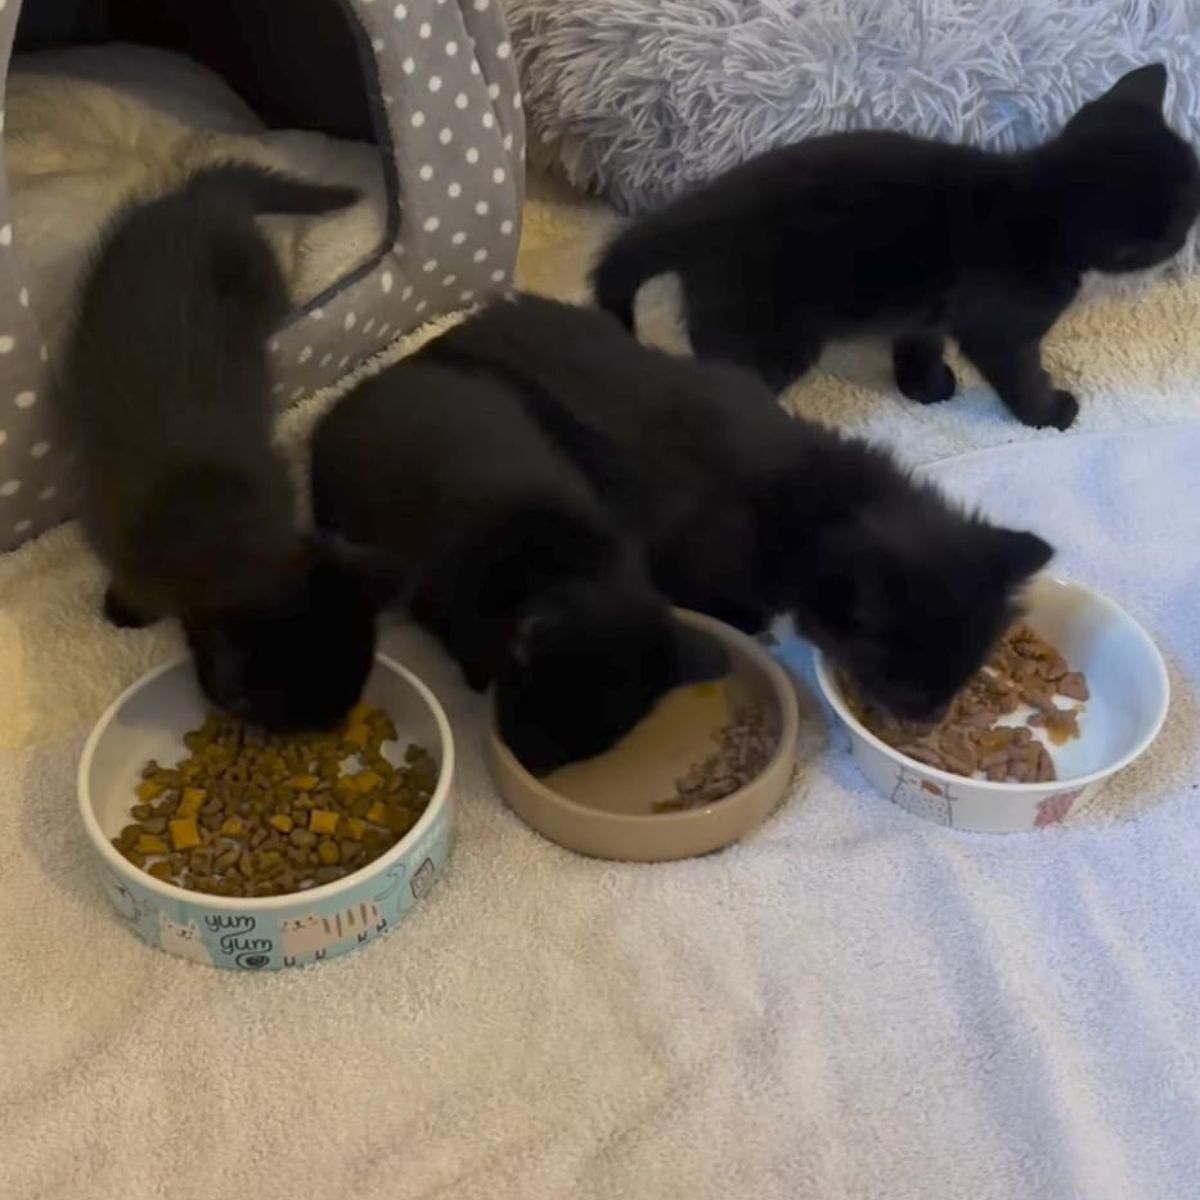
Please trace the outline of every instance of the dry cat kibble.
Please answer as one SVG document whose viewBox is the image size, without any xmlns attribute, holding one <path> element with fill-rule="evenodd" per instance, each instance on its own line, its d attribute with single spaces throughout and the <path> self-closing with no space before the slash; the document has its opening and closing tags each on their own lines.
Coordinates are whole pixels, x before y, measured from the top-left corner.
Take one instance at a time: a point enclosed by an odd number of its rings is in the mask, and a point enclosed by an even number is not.
<svg viewBox="0 0 1200 1200">
<path fill-rule="evenodd" d="M 409 831 L 429 804 L 439 768 L 427 751 L 410 744 L 403 765 L 396 768 L 383 753 L 383 744 L 398 737 L 393 721 L 382 710 L 360 703 L 337 732 L 292 736 L 267 735 L 221 715 L 210 715 L 201 728 L 184 735 L 190 755 L 169 769 L 147 762 L 129 823 L 112 842 L 123 857 L 159 880 L 194 891 L 226 896 L 262 897 L 292 893 L 336 880 L 374 861 Z"/>
<path fill-rule="evenodd" d="M 706 805 L 730 795 L 760 775 L 773 755 L 778 742 L 778 735 L 772 731 L 761 708 L 752 705 L 736 713 L 733 720 L 714 735 L 718 748 L 712 755 L 691 767 L 676 783 L 676 796 L 653 805 L 654 812 L 681 811 Z"/>
<path fill-rule="evenodd" d="M 1031 728 L 1044 728 L 1049 741 L 1058 746 L 1079 735 L 1078 718 L 1090 694 L 1084 674 L 1074 671 L 1058 651 L 1026 625 L 1012 627 L 984 666 L 956 697 L 946 718 L 934 727 L 896 719 L 861 701 L 850 688 L 844 689 L 851 707 L 861 722 L 885 742 L 914 760 L 964 777 L 983 776 L 994 782 L 1048 782 L 1057 778 L 1053 762 L 1044 744 L 1032 735 Z M 1016 713 L 1023 705 L 1034 710 L 1023 726 L 996 724 L 1000 719 Z M 1067 707 L 1059 706 L 1056 697 L 1081 703 Z"/>
</svg>

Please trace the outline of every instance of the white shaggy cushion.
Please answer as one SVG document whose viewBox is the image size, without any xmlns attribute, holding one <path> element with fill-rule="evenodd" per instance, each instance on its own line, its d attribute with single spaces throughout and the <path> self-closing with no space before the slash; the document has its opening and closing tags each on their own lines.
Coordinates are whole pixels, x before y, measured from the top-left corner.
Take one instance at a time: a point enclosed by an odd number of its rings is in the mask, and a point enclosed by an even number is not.
<svg viewBox="0 0 1200 1200">
<path fill-rule="evenodd" d="M 557 166 L 575 184 L 602 193 L 627 212 L 644 210 L 768 147 L 835 130 L 871 127 L 894 128 L 1006 150 L 1030 145 L 1056 130 L 1076 108 L 1133 66 L 1162 60 L 1171 72 L 1167 112 L 1184 135 L 1200 134 L 1200 0 L 919 0 L 525 0 L 506 0 L 536 161 Z"/>
</svg>

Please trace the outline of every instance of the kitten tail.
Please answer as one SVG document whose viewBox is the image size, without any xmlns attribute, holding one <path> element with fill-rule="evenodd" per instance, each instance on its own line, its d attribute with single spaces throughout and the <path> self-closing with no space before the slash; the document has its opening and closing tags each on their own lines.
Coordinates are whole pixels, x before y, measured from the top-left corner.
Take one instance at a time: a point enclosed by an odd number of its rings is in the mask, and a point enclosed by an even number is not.
<svg viewBox="0 0 1200 1200">
<path fill-rule="evenodd" d="M 346 208 L 361 199 L 361 193 L 353 187 L 317 184 L 248 163 L 223 163 L 202 169 L 187 182 L 186 189 L 206 201 L 247 205 L 256 213 L 313 215 Z"/>
<path fill-rule="evenodd" d="M 631 333 L 636 331 L 634 302 L 641 285 L 655 276 L 673 270 L 688 241 L 686 227 L 682 230 L 677 226 L 669 228 L 659 219 L 651 218 L 629 225 L 607 247 L 591 278 L 595 298 L 598 306 L 612 314 Z"/>
</svg>

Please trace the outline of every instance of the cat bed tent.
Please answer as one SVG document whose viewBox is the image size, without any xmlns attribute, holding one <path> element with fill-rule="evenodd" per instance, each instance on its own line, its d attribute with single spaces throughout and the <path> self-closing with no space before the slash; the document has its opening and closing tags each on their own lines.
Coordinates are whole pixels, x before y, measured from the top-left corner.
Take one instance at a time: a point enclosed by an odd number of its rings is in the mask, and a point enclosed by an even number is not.
<svg viewBox="0 0 1200 1200">
<path fill-rule="evenodd" d="M 521 109 L 500 0 L 159 0 L 26 0 L 0 6 L 0 60 L 9 65 L 62 45 L 135 43 L 186 55 L 219 74 L 272 130 L 300 129 L 379 149 L 386 234 L 369 258 L 304 303 L 270 341 L 280 406 L 336 381 L 395 337 L 444 312 L 461 309 L 508 283 L 515 262 L 522 195 L 524 133 Z M 0 550 L 5 550 L 73 515 L 69 473 L 43 400 L 52 372 L 55 342 L 39 319 L 37 272 L 27 275 L 7 160 L 0 160 Z M 18 136 L 9 119 L 5 139 Z"/>
</svg>

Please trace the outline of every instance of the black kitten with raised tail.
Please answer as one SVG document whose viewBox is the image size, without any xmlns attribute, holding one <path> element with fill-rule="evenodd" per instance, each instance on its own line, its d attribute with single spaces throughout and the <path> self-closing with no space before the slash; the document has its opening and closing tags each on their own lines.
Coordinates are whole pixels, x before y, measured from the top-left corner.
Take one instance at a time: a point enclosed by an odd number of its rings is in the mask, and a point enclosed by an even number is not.
<svg viewBox="0 0 1200 1200">
<path fill-rule="evenodd" d="M 717 645 L 670 620 L 667 603 L 648 580 L 637 546 L 616 533 L 583 474 L 541 431 L 511 387 L 474 375 L 408 360 L 365 382 L 324 416 L 313 439 L 313 509 L 318 526 L 390 553 L 404 573 L 402 601 L 413 617 L 443 642 L 475 690 L 494 682 L 498 725 L 507 744 L 530 770 L 543 771 L 605 751 L 635 725 L 668 689 L 724 675 L 729 663 Z"/>
<path fill-rule="evenodd" d="M 915 480 L 881 450 L 787 415 L 755 377 L 733 367 L 673 357 L 638 344 L 607 314 L 527 296 L 494 303 L 420 350 L 415 358 L 515 388 L 543 432 L 589 481 L 619 529 L 643 545 L 654 583 L 673 603 L 711 614 L 753 634 L 783 613 L 857 680 L 864 691 L 899 715 L 920 719 L 938 713 L 979 666 L 1014 616 L 1024 582 L 1050 559 L 1052 549 L 1034 534 L 999 528 L 954 506 L 933 488 Z"/>
<path fill-rule="evenodd" d="M 763 154 L 628 227 L 607 249 L 593 277 L 598 302 L 633 330 L 633 300 L 642 282 L 662 273 L 679 272 L 692 345 L 698 357 L 728 360 L 753 370 L 778 390 L 805 374 L 830 339 L 870 332 L 892 337 L 895 381 L 903 395 L 924 404 L 947 400 L 958 384 L 942 356 L 950 335 L 1017 417 L 1028 426 L 1068 428 L 1078 413 L 1076 398 L 1053 385 L 1041 363 L 1040 342 L 1077 294 L 1084 271 L 1129 272 L 1159 264 L 1180 250 L 1200 210 L 1200 175 L 1195 154 L 1162 117 L 1167 71 L 1159 64 L 1129 72 L 1101 97 L 1083 106 L 1054 139 L 1031 151 L 1006 155 L 889 132 L 853 132 L 821 137 Z"/>
<path fill-rule="evenodd" d="M 357 197 L 351 189 L 314 185 L 249 166 L 230 164 L 207 168 L 170 195 L 132 206 L 116 217 L 100 240 L 52 392 L 61 433 L 77 452 L 82 493 L 80 514 L 85 534 L 110 574 L 104 609 L 114 623 L 134 627 L 168 615 L 180 619 L 195 658 L 199 681 L 212 702 L 241 718 L 273 728 L 311 728 L 332 725 L 355 703 L 374 657 L 376 607 L 387 582 L 376 579 L 366 556 L 326 540 L 303 537 L 297 530 L 293 490 L 283 460 L 272 444 L 271 380 L 265 341 L 291 308 L 280 269 L 254 218 L 258 212 L 316 213 L 344 207 Z"/>
</svg>

